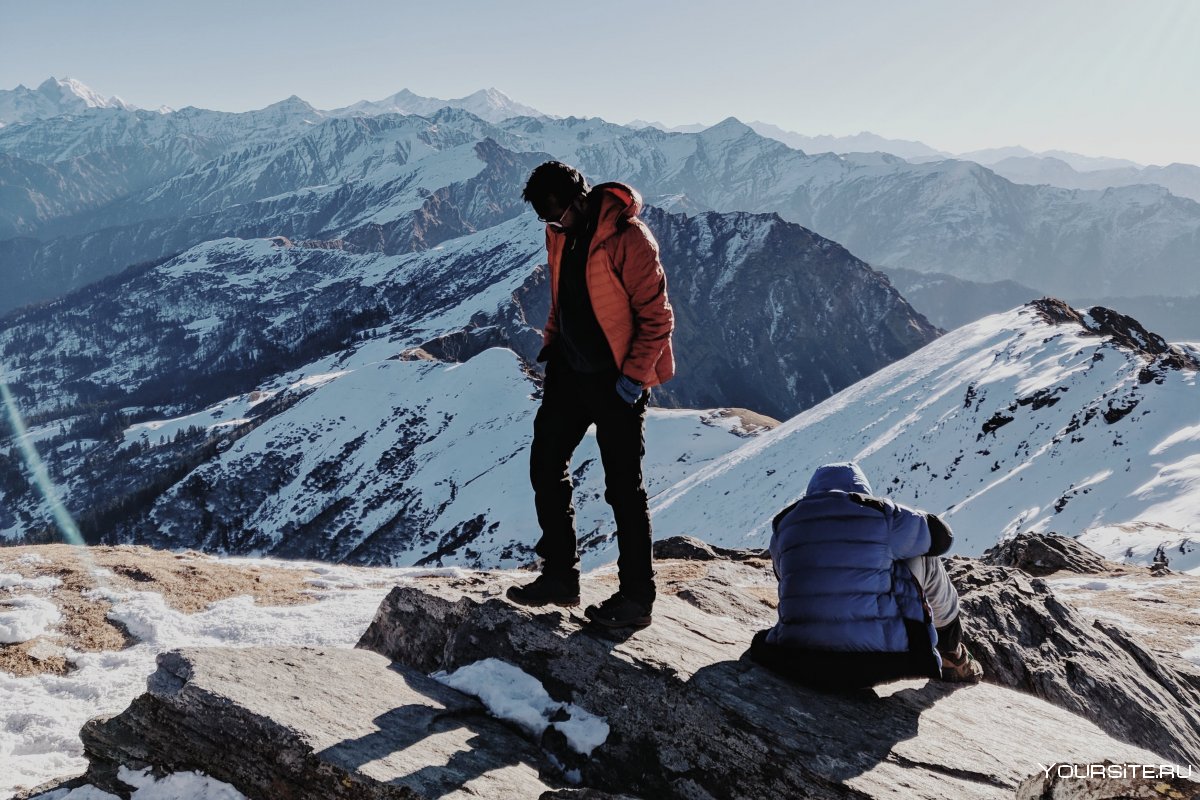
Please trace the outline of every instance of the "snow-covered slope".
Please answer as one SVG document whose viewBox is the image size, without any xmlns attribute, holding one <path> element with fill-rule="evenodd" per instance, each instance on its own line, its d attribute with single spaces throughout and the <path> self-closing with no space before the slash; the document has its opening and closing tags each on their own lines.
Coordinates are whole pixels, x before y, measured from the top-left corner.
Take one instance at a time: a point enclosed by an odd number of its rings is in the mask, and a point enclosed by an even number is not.
<svg viewBox="0 0 1200 800">
<path fill-rule="evenodd" d="M 262 364 L 262 377 L 287 371 L 315 357 L 341 352 L 361 335 L 371 340 L 350 350 L 381 348 L 379 359 L 463 328 L 476 316 L 492 314 L 518 289 L 542 259 L 543 227 L 529 214 L 429 251 L 401 255 L 355 254 L 334 248 L 289 246 L 282 241 L 223 239 L 197 246 L 164 263 L 132 271 L 54 305 L 14 315 L 0 335 L 0 344 L 20 356 L 6 361 L 6 378 L 20 399 L 23 413 L 33 416 L 102 397 L 118 398 L 124 406 L 174 404 L 211 401 L 204 386 Z"/>
<path fill-rule="evenodd" d="M 1041 301 L 958 329 L 741 447 L 657 498 L 654 511 L 658 536 L 687 533 L 725 544 L 765 545 L 772 515 L 803 492 L 813 470 L 823 463 L 852 459 L 862 463 L 877 492 L 945 516 L 956 531 L 956 551 L 976 555 L 1002 537 L 1023 530 L 1049 530 L 1073 536 L 1098 526 L 1137 522 L 1159 524 L 1194 537 L 1200 534 L 1200 389 L 1197 385 L 1198 349 L 1190 344 L 1170 348 L 1131 319 L 1096 309 L 1083 317 L 1052 301 Z M 1101 550 L 1119 559 L 1120 536 Z"/>
<path fill-rule="evenodd" d="M 313 390 L 281 414 L 261 424 L 157 500 L 147 521 L 132 534 L 135 541 L 164 546 L 378 564 L 456 564 L 513 567 L 530 561 L 539 534 L 528 477 L 528 454 L 539 390 L 509 350 L 490 349 L 461 364 L 402 358 L 367 363 L 321 375 L 304 370 Z M 731 430 L 730 420 L 706 412 L 652 409 L 649 413 L 645 467 L 648 491 L 655 495 L 744 440 Z M 594 435 L 587 436 L 575 458 L 577 528 L 581 537 L 594 545 L 605 544 L 613 531 Z M 586 562 L 595 565 L 601 557 L 592 549 Z"/>
</svg>

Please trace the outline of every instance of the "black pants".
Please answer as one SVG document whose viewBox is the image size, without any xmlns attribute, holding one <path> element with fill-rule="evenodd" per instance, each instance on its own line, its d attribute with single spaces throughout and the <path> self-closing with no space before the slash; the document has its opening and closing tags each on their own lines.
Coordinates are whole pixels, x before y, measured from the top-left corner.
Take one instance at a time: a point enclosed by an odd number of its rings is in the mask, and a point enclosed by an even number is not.
<svg viewBox="0 0 1200 800">
<path fill-rule="evenodd" d="M 835 690 L 862 688 L 901 678 L 918 677 L 939 678 L 940 674 L 927 629 L 922 623 L 905 619 L 910 644 L 908 652 L 888 653 L 820 651 L 801 651 L 767 642 L 768 630 L 759 631 L 753 638 L 749 651 L 750 659 L 786 678 L 812 687 Z"/>
<path fill-rule="evenodd" d="M 615 392 L 619 374 L 616 368 L 593 374 L 575 372 L 560 358 L 552 358 L 547 365 L 542 404 L 535 418 L 530 467 L 537 517 L 543 533 L 535 551 L 544 561 L 544 572 L 559 573 L 575 570 L 578 560 L 570 468 L 571 457 L 591 424 L 596 424 L 596 434 L 605 476 L 605 501 L 612 507 L 616 523 L 619 554 L 618 563 L 621 592 L 641 602 L 652 602 L 655 595 L 651 557 L 651 524 L 642 471 L 642 458 L 645 452 L 644 425 L 648 389 L 632 407 Z"/>
</svg>

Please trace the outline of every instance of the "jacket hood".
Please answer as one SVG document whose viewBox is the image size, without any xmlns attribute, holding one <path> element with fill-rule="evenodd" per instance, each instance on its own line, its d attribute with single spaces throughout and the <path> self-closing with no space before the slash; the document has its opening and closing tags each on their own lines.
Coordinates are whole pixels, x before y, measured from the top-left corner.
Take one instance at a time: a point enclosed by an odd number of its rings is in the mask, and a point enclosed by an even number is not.
<svg viewBox="0 0 1200 800">
<path fill-rule="evenodd" d="M 872 495 L 872 490 L 868 480 L 861 468 L 854 462 L 845 462 L 821 466 L 814 473 L 807 487 L 806 496 L 834 490 Z"/>
<path fill-rule="evenodd" d="M 588 196 L 589 205 L 594 202 L 598 202 L 596 225 L 594 240 L 598 242 L 616 233 L 619 228 L 640 213 L 643 203 L 640 193 L 635 189 L 627 184 L 619 182 L 606 182 L 594 186 Z"/>
</svg>

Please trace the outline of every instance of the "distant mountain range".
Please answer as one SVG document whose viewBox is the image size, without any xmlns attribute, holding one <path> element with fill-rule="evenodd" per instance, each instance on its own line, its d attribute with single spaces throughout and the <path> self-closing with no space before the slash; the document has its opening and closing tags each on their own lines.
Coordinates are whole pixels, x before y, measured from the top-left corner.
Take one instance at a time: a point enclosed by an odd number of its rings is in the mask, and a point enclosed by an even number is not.
<svg viewBox="0 0 1200 800">
<path fill-rule="evenodd" d="M 88 539 L 371 563 L 513 565 L 528 562 L 535 537 L 524 461 L 541 380 L 533 361 L 547 309 L 543 229 L 519 197 L 531 168 L 551 157 L 577 164 L 590 178 L 627 180 L 644 193 L 676 310 L 677 378 L 656 391 L 647 433 L 657 530 L 760 546 L 768 519 L 823 459 L 862 458 L 883 492 L 950 514 L 966 549 L 975 552 L 1015 529 L 1102 530 L 1109 551 L 1133 535 L 1139 559 L 1151 544 L 1186 549 L 1194 532 L 1195 346 L 1170 346 L 1133 320 L 1096 307 L 1084 314 L 1048 299 L 972 323 L 973 318 L 1047 292 L 1135 299 L 1157 320 L 1186 322 L 1199 288 L 1200 203 L 1145 185 L 1092 190 L 1018 184 L 979 164 L 953 159 L 914 163 L 889 153 L 808 154 L 732 119 L 687 133 L 503 111 L 506 99 L 484 92 L 430 110 L 405 92 L 383 100 L 326 113 L 294 96 L 263 109 L 237 114 L 190 108 L 164 113 L 97 104 L 0 128 L 0 314 L 0 359 L 35 446 Z M 51 516 L 8 429 L 0 441 L 0 539 L 34 541 L 53 536 Z M 581 527 L 591 564 L 611 557 L 611 527 L 591 441 L 576 462 Z"/>
<path fill-rule="evenodd" d="M 286 104 L 304 104 L 316 118 L 344 116 L 371 116 L 381 114 L 416 114 L 426 116 L 446 107 L 461 109 L 488 121 L 497 122 L 516 116 L 548 116 L 528 106 L 522 105 L 494 87 L 477 91 L 464 97 L 446 100 L 418 95 L 406 89 L 377 101 L 360 101 L 345 107 L 319 111 L 294 95 L 282 102 Z M 139 108 L 115 96 L 105 97 L 79 81 L 71 78 L 59 79 L 51 77 L 34 89 L 19 85 L 13 90 L 0 90 L 0 126 L 53 118 L 57 116 L 82 113 L 90 108 L 116 108 L 131 111 Z M 158 113 L 174 113 L 174 109 L 162 106 Z M 181 111 L 194 112 L 201 110 L 190 106 Z"/>
<path fill-rule="evenodd" d="M 1020 146 L 992 148 L 958 153 L 934 148 L 920 141 L 888 138 L 866 131 L 851 135 L 808 135 L 790 131 L 768 122 L 754 121 L 746 124 L 758 133 L 810 154 L 828 152 L 841 154 L 879 152 L 891 154 L 915 162 L 950 159 L 966 160 L 989 166 L 1013 159 L 1053 160 L 1067 163 L 1074 171 L 1083 172 L 1127 169 L 1140 170 L 1143 166 L 1127 159 L 1088 156 L 1061 150 L 1035 152 Z M 697 123 L 673 126 L 636 119 L 626 124 L 633 128 L 651 127 L 668 132 L 697 133 L 711 126 Z"/>
<path fill-rule="evenodd" d="M 940 273 L 925 273 L 899 268 L 889 268 L 886 273 L 893 285 L 915 308 L 937 326 L 949 330 L 1041 297 L 1045 293 L 1012 281 L 1002 281 L 990 283 L 971 281 Z M 1067 298 L 1073 305 L 1080 307 L 1102 306 L 1119 308 L 1137 319 L 1153 319 L 1155 330 L 1171 341 L 1200 340 L 1200 296 L 1163 296 L 1099 297 L 1087 294 L 1089 286 L 1082 286 Z"/>
<path fill-rule="evenodd" d="M 1007 157 L 990 164 L 992 170 L 1015 183 L 1030 184 L 1046 184 L 1065 188 L 1092 190 L 1143 184 L 1151 184 L 1164 187 L 1174 195 L 1200 201 L 1200 166 L 1176 163 L 1165 166 L 1141 166 L 1132 165 L 1081 170 L 1063 158 L 1045 156 Z"/>
<path fill-rule="evenodd" d="M 846 246 L 856 256 L 879 267 L 941 273 L 972 282 L 1016 281 L 1040 292 L 1072 296 L 1081 285 L 1104 298 L 1154 294 L 1185 296 L 1200 293 L 1196 259 L 1200 237 L 1200 204 L 1149 185 L 1086 191 L 1014 184 L 981 165 L 954 160 L 914 164 L 889 154 L 809 155 L 762 136 L 733 118 L 694 134 L 638 130 L 593 119 L 516 116 L 495 124 L 461 109 L 444 108 L 430 115 L 327 116 L 296 97 L 241 115 L 188 108 L 168 115 L 106 107 L 0 129 L 0 182 L 8 189 L 0 206 L 0 269 L 9 288 L 0 310 L 52 297 L 134 263 L 153 260 L 220 237 L 284 235 L 294 239 L 341 239 L 356 248 L 393 253 L 429 246 L 520 214 L 519 183 L 537 160 L 553 157 L 579 164 L 594 179 L 622 179 L 637 185 L 654 203 L 693 214 L 707 211 L 773 213 Z M 497 191 L 465 205 L 445 202 L 451 195 L 473 196 L 483 181 Z"/>
</svg>

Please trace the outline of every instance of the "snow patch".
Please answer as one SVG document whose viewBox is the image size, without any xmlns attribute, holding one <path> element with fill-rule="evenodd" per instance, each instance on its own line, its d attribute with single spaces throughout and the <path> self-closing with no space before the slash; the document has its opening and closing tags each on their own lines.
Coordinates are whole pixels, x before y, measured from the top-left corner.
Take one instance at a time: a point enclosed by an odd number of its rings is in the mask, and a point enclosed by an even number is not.
<svg viewBox="0 0 1200 800">
<path fill-rule="evenodd" d="M 0 609 L 9 609 L 0 612 L 0 644 L 14 644 L 28 641 L 46 632 L 49 627 L 61 621 L 61 616 L 55 604 L 42 598 L 27 596 L 19 596 L 0 602 Z"/>
<path fill-rule="evenodd" d="M 0 589 L 13 589 L 17 588 L 39 590 L 51 590 L 62 585 L 61 579 L 50 576 L 28 578 L 16 573 L 0 573 Z"/>
<path fill-rule="evenodd" d="M 197 772 L 171 773 L 157 780 L 148 769 L 136 771 L 122 765 L 117 772 L 119 780 L 135 789 L 131 795 L 131 800 L 218 800 L 246 800 L 245 796 L 230 785 Z M 103 791 L 91 785 L 69 790 L 59 790 L 35 796 L 32 800 L 120 800 L 117 796 Z"/>
<path fill-rule="evenodd" d="M 555 727 L 564 735 L 572 749 L 587 757 L 608 738 L 609 728 L 605 718 L 594 715 L 574 704 L 555 701 L 550 697 L 539 680 L 513 665 L 495 658 L 487 658 L 462 667 L 452 672 L 437 672 L 431 676 L 442 683 L 464 693 L 477 697 L 494 716 L 513 722 L 535 737 L 540 737 L 548 727 Z M 563 710 L 570 716 L 567 720 L 551 722 L 551 717 Z"/>
<path fill-rule="evenodd" d="M 109 617 L 123 623 L 142 641 L 122 651 L 69 652 L 76 669 L 65 675 L 42 674 L 20 678 L 0 670 L 0 761 L 0 798 L 22 786 L 34 786 L 51 779 L 82 773 L 86 767 L 78 732 L 83 723 L 96 716 L 117 713 L 144 691 L 147 677 L 155 671 L 157 654 L 173 649 L 200 646 L 259 646 L 280 645 L 353 647 L 370 622 L 381 600 L 405 571 L 358 568 L 365 573 L 379 572 L 383 587 L 331 592 L 313 592 L 318 601 L 307 605 L 280 607 L 260 606 L 249 597 L 235 597 L 213 604 L 205 611 L 190 615 L 171 609 L 160 595 L 151 592 L 100 590 L 96 593 L 114 603 Z M 155 793 L 134 794 L 137 798 L 228 797 L 223 795 L 170 794 L 171 784 Z M 49 615 L 50 603 L 36 598 L 23 598 Z M 276 568 L 289 562 L 262 560 Z M 24 629 L 17 640 L 31 638 Z"/>
</svg>

